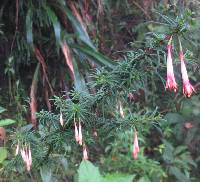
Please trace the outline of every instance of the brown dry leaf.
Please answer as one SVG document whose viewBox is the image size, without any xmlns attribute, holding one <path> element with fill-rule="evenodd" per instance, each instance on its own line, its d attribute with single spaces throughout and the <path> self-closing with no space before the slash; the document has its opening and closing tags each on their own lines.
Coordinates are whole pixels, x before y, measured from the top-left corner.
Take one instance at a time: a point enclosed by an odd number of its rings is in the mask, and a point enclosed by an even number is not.
<svg viewBox="0 0 200 182">
<path fill-rule="evenodd" d="M 69 1 L 68 3 L 71 9 L 73 14 L 77 19 L 80 23 L 85 32 L 87 32 L 86 29 L 85 23 L 84 23 L 82 18 L 75 5 L 73 1 Z"/>
<path fill-rule="evenodd" d="M 37 110 L 37 100 L 36 96 L 37 97 L 38 82 L 38 78 L 40 67 L 40 65 L 39 62 L 37 66 L 32 80 L 30 92 L 30 105 L 31 119 L 31 123 L 32 123 L 35 128 L 37 124 L 36 114 Z"/>
<path fill-rule="evenodd" d="M 98 7 L 98 14 L 97 12 L 98 15 L 98 19 L 99 17 L 100 16 L 104 14 L 104 7 L 103 0 L 99 0 L 97 1 Z"/>
<path fill-rule="evenodd" d="M 45 100 L 48 110 L 51 111 L 51 104 L 49 100 L 49 93 L 47 88 L 46 86 L 44 92 L 45 96 Z"/>
<path fill-rule="evenodd" d="M 74 79 L 74 70 L 73 66 L 72 59 L 71 55 L 70 50 L 66 42 L 63 42 L 61 46 L 62 47 L 62 51 L 65 57 L 66 63 L 68 66 L 70 70 L 70 76 L 73 81 Z"/>
<path fill-rule="evenodd" d="M 5 179 L 0 179 L 0 182 L 9 182 L 9 180 Z"/>
<path fill-rule="evenodd" d="M 31 88 L 30 98 L 31 98 L 30 106 L 31 114 L 31 122 L 35 127 L 37 123 L 36 115 L 37 109 L 36 91 L 34 91 L 38 89 L 33 88 L 36 86 L 32 85 Z"/>
<path fill-rule="evenodd" d="M 4 128 L 2 127 L 0 127 L 0 146 L 3 146 L 5 144 L 6 140 L 6 132 Z"/>
<path fill-rule="evenodd" d="M 43 73 L 46 81 L 50 89 L 52 95 L 54 95 L 54 92 L 52 87 L 49 81 L 47 74 L 47 66 L 43 57 L 40 51 L 37 47 L 34 47 L 34 52 L 37 59 L 40 63 L 42 66 Z"/>
<path fill-rule="evenodd" d="M 145 0 L 143 2 L 143 6 L 138 3 L 134 0 L 132 2 L 132 3 L 141 10 L 148 19 L 152 19 L 151 18 L 148 12 L 145 8 L 146 8 L 152 4 L 148 4 L 153 2 L 150 0 L 149 2 Z"/>
</svg>

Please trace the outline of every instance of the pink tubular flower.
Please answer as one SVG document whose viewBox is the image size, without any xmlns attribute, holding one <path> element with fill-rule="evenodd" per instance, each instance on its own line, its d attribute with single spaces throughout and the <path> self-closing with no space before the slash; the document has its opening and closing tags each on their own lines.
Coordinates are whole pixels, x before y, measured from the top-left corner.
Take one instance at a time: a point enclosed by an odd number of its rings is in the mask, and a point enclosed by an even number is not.
<svg viewBox="0 0 200 182">
<path fill-rule="evenodd" d="M 134 128 L 134 136 L 133 149 L 132 155 L 134 159 L 137 159 L 139 151 L 140 151 L 138 141 L 137 132 Z"/>
<path fill-rule="evenodd" d="M 75 134 L 75 138 L 76 142 L 79 142 L 79 136 L 78 129 L 75 121 L 74 123 L 74 125 L 75 129 L 74 127 L 75 132 L 74 130 Z"/>
<path fill-rule="evenodd" d="M 78 131 L 79 139 L 79 144 L 82 145 L 82 131 L 81 122 L 79 120 L 79 133 Z"/>
<path fill-rule="evenodd" d="M 27 167 L 27 170 L 30 171 L 32 164 L 32 157 L 31 153 L 30 144 L 28 149 L 27 156 L 27 165 L 26 163 Z"/>
<path fill-rule="evenodd" d="M 172 89 L 175 93 L 177 90 L 177 83 L 176 83 L 173 69 L 172 56 L 172 46 L 170 42 L 167 46 L 168 53 L 167 58 L 167 74 L 166 89 L 167 89 L 171 91 Z"/>
<path fill-rule="evenodd" d="M 20 149 L 20 152 L 23 160 L 26 166 L 27 171 L 30 171 L 32 164 L 32 157 L 31 153 L 30 144 L 28 148 L 26 146 L 24 150 L 24 148 Z"/>
<path fill-rule="evenodd" d="M 75 139 L 77 143 L 80 143 L 78 144 L 82 146 L 83 142 L 82 129 L 81 122 L 79 119 L 78 127 L 77 129 L 77 125 L 75 121 L 74 120 L 75 134 Z"/>
<path fill-rule="evenodd" d="M 180 56 L 181 66 L 182 79 L 183 83 L 183 93 L 186 97 L 190 97 L 195 90 L 192 85 L 191 85 L 189 80 L 188 75 L 186 68 L 186 66 L 184 60 L 184 56 L 182 51 L 180 51 L 179 56 Z"/>
<path fill-rule="evenodd" d="M 62 127 L 64 125 L 63 116 L 61 112 L 60 117 L 60 123 Z"/>
<path fill-rule="evenodd" d="M 88 156 L 86 146 L 83 146 L 83 160 L 88 160 Z"/>
<path fill-rule="evenodd" d="M 26 156 L 25 149 L 23 147 L 21 150 L 20 148 L 20 153 L 22 158 L 25 163 L 26 160 Z"/>
</svg>

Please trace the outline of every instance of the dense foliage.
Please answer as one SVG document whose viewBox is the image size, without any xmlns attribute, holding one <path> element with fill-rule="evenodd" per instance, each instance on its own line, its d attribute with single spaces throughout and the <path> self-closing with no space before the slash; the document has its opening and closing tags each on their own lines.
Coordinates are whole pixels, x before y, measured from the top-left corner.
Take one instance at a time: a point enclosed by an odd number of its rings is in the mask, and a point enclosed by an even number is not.
<svg viewBox="0 0 200 182">
<path fill-rule="evenodd" d="M 199 121 L 200 112 L 199 107 L 199 81 L 200 77 L 199 66 L 199 26 L 200 28 L 198 1 L 170 0 L 163 1 L 149 0 L 136 1 L 132 0 L 75 0 L 45 0 L 41 1 L 29 0 L 2 0 L 0 11 L 0 57 L 1 61 L 0 86 L 1 91 L 0 102 L 0 162 L 0 176 L 11 181 L 38 181 L 49 182 L 53 181 L 106 182 L 138 181 L 143 182 L 178 181 L 182 182 L 199 181 L 200 148 Z"/>
</svg>

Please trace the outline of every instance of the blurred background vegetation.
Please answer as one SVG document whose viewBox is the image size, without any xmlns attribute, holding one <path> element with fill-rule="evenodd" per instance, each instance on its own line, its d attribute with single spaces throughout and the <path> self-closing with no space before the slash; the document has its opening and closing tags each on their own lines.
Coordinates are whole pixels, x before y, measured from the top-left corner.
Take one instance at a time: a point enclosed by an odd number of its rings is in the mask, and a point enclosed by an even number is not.
<svg viewBox="0 0 200 182">
<path fill-rule="evenodd" d="M 200 131 L 200 100 L 199 96 L 200 76 L 199 66 L 200 34 L 200 2 L 196 0 L 13 0 L 1 0 L 0 5 L 0 129 L 0 177 L 6 181 L 35 181 L 52 182 L 57 181 L 102 182 L 127 182 L 131 181 L 148 182 L 170 182 L 174 181 L 187 182 L 200 180 Z M 166 47 L 170 36 L 173 36 L 173 57 L 175 74 L 178 85 L 178 91 L 174 93 L 165 90 L 166 72 Z M 181 40 L 190 80 L 196 91 L 191 98 L 185 98 L 182 93 L 182 88 L 179 57 L 178 36 Z M 31 171 L 27 172 L 19 155 L 15 156 L 15 150 L 18 143 L 31 145 L 33 163 Z M 84 144 L 88 149 L 89 161 L 82 160 L 82 148 L 76 144 L 74 137 L 74 121 L 81 121 L 82 125 Z M 138 132 L 139 144 L 141 148 L 137 161 L 131 156 L 134 127 Z M 64 125 L 60 124 L 59 119 L 62 112 Z"/>
</svg>

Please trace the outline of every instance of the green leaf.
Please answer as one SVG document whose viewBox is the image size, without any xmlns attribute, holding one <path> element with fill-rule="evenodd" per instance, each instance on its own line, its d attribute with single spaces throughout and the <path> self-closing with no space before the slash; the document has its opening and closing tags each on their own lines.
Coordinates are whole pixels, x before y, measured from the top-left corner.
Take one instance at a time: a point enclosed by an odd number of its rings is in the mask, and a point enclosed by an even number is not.
<svg viewBox="0 0 200 182">
<path fill-rule="evenodd" d="M 179 181 L 184 182 L 189 182 L 190 180 L 185 174 L 180 171 L 181 170 L 176 167 L 172 167 L 174 166 L 170 167 L 169 172 L 176 177 Z"/>
<path fill-rule="evenodd" d="M 52 182 L 53 181 L 52 178 L 52 174 L 51 169 L 46 166 L 42 166 L 44 167 L 40 168 L 40 174 L 43 182 Z"/>
<path fill-rule="evenodd" d="M 32 48 L 33 46 L 33 39 L 32 24 L 33 24 L 32 19 L 32 9 L 30 8 L 27 13 L 26 20 L 26 35 L 27 41 L 31 46 Z"/>
<path fill-rule="evenodd" d="M 6 126 L 9 125 L 16 123 L 16 121 L 11 119 L 2 119 L 4 120 L 0 120 L 0 127 Z"/>
<path fill-rule="evenodd" d="M 63 1 L 64 0 L 60 0 L 60 3 L 62 7 L 61 7 L 66 15 L 67 15 L 68 19 L 71 21 L 72 25 L 74 28 L 80 39 L 81 40 L 91 47 L 96 50 L 96 49 L 93 44 L 88 34 L 83 28 L 82 26 L 76 18 L 77 17 L 73 16 L 72 12 L 67 7 Z"/>
<path fill-rule="evenodd" d="M 184 122 L 183 121 L 186 119 L 182 118 L 184 117 L 177 113 L 169 113 L 167 114 L 166 114 L 164 118 L 170 123 L 172 124 Z"/>
<path fill-rule="evenodd" d="M 169 25 L 174 26 L 176 25 L 176 21 L 173 21 L 175 20 L 171 18 L 156 11 L 154 12 L 156 13 L 162 17 Z"/>
<path fill-rule="evenodd" d="M 29 132 L 33 127 L 33 125 L 31 124 L 27 124 L 29 125 L 26 125 L 20 128 L 20 132 Z"/>
<path fill-rule="evenodd" d="M 144 176 L 140 178 L 138 182 L 151 182 L 151 180 L 147 177 L 149 176 Z"/>
<path fill-rule="evenodd" d="M 115 64 L 114 62 L 113 62 L 107 57 L 97 51 L 96 51 L 90 47 L 86 45 L 83 45 L 81 46 L 73 44 L 74 45 L 69 45 L 73 48 L 77 49 L 83 53 L 90 57 L 98 64 L 109 67 L 109 68 L 113 68 Z"/>
<path fill-rule="evenodd" d="M 104 177 L 102 182 L 132 182 L 134 178 L 136 175 L 132 175 L 119 173 L 112 173 L 114 174 L 109 174 Z"/>
<path fill-rule="evenodd" d="M 165 147 L 163 155 L 163 159 L 166 160 L 164 161 L 169 163 L 173 162 L 174 158 L 173 154 L 174 148 L 171 143 L 170 143 L 167 141 L 163 139 L 163 144 L 164 142 Z"/>
<path fill-rule="evenodd" d="M 4 147 L 0 147 L 0 163 L 2 163 L 7 157 L 7 149 Z"/>
<path fill-rule="evenodd" d="M 6 109 L 0 106 L 0 113 L 4 113 L 2 112 L 6 111 Z"/>
<path fill-rule="evenodd" d="M 54 29 L 55 36 L 57 45 L 59 45 L 61 38 L 61 29 L 60 22 L 59 22 L 57 17 L 55 13 L 54 14 L 54 10 L 53 12 L 50 7 L 46 6 L 45 7 L 45 8 L 47 12 L 49 18 L 53 25 Z"/>
<path fill-rule="evenodd" d="M 88 92 L 85 81 L 83 77 L 80 72 L 79 72 L 77 63 L 74 58 L 73 56 L 73 61 L 74 75 L 74 81 L 75 89 L 79 91 L 83 91 Z"/>
<path fill-rule="evenodd" d="M 182 153 L 187 151 L 187 147 L 185 146 L 179 146 L 175 149 L 174 153 L 175 157 L 176 155 L 180 155 Z"/>
<path fill-rule="evenodd" d="M 95 167 L 90 161 L 84 160 L 83 160 L 80 165 L 79 169 L 78 170 L 78 182 L 101 182 L 102 180 L 102 176 L 100 174 L 98 167 Z"/>
</svg>

